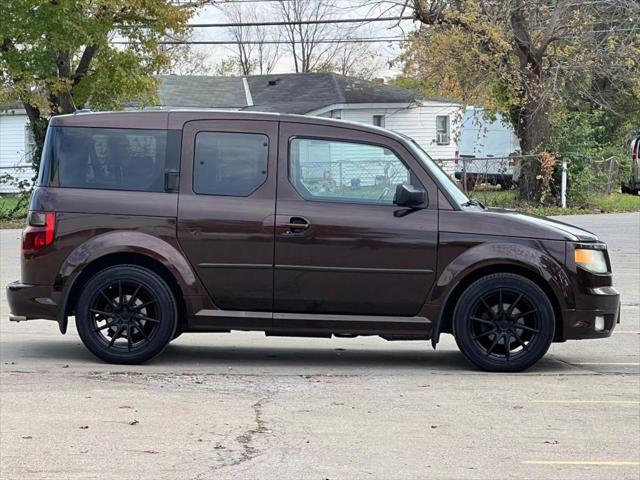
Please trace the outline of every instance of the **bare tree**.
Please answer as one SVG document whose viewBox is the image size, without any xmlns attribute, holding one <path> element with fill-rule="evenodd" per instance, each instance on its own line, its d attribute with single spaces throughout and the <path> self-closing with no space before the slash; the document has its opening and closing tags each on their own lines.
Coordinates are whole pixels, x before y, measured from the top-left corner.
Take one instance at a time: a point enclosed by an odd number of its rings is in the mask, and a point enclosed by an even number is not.
<svg viewBox="0 0 640 480">
<path fill-rule="evenodd" d="M 336 10 L 334 0 L 279 0 L 276 8 L 279 14 L 288 25 L 283 26 L 284 36 L 289 52 L 293 59 L 296 73 L 303 73 L 315 71 L 333 63 L 337 50 L 335 44 L 320 43 L 319 40 L 329 38 L 336 33 L 336 27 L 330 24 L 312 23 L 300 23 L 304 21 L 318 21 L 331 16 Z"/>
<path fill-rule="evenodd" d="M 254 24 L 261 22 L 261 17 L 253 7 L 247 7 L 240 2 L 229 5 L 224 11 L 228 19 L 237 24 L 247 23 L 250 25 L 236 25 L 228 27 L 228 31 L 237 43 L 234 56 L 241 74 L 250 75 L 255 73 L 268 74 L 274 69 L 280 54 L 278 46 L 268 43 L 272 37 L 268 27 Z"/>
<path fill-rule="evenodd" d="M 334 61 L 335 67 L 334 71 L 343 75 L 366 79 L 371 79 L 379 69 L 379 62 L 369 43 L 344 43 L 339 49 Z"/>
<path fill-rule="evenodd" d="M 212 66 L 208 63 L 208 54 L 187 43 L 182 44 L 163 44 L 159 47 L 168 60 L 167 64 L 158 69 L 157 74 L 196 75 L 210 75 L 214 70 Z M 190 31 L 184 34 L 175 36 L 166 36 L 161 39 L 167 41 L 189 42 L 191 39 Z"/>
</svg>

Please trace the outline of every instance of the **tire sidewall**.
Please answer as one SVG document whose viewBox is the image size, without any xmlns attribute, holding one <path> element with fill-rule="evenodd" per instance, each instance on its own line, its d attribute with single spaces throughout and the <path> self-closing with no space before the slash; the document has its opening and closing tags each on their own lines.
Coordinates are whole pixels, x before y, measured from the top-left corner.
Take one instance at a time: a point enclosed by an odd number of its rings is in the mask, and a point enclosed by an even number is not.
<svg viewBox="0 0 640 480">
<path fill-rule="evenodd" d="M 454 309 L 453 326 L 453 332 L 458 346 L 467 359 L 482 370 L 497 372 L 517 372 L 529 368 L 545 355 L 553 341 L 555 330 L 555 316 L 553 307 L 544 291 L 534 282 L 520 275 L 503 273 L 486 276 L 474 282 L 464 291 Z M 539 311 L 538 319 L 540 326 L 540 332 L 529 346 L 530 350 L 519 358 L 506 362 L 502 362 L 486 356 L 472 338 L 470 324 L 471 310 L 479 297 L 489 291 L 501 288 L 515 290 L 524 294 Z"/>
<path fill-rule="evenodd" d="M 79 335 L 85 346 L 95 355 L 106 362 L 120 364 L 136 364 L 146 362 L 163 351 L 172 339 L 176 331 L 177 321 L 177 308 L 175 298 L 165 281 L 153 271 L 134 265 L 119 265 L 97 272 L 83 287 L 76 308 L 76 324 Z M 94 297 L 94 293 L 118 280 L 138 282 L 146 287 L 154 295 L 159 307 L 159 317 L 160 323 L 156 326 L 157 330 L 148 344 L 134 352 L 120 352 L 108 349 L 93 330 L 93 321 L 89 311 L 92 307 L 90 303 Z"/>
</svg>

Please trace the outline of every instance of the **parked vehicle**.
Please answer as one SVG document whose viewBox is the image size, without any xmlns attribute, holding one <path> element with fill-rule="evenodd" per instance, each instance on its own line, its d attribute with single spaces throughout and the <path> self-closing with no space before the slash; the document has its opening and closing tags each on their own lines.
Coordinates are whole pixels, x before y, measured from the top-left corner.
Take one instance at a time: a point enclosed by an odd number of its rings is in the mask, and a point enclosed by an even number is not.
<svg viewBox="0 0 640 480">
<path fill-rule="evenodd" d="M 477 182 L 495 185 L 499 185 L 504 189 L 509 189 L 517 179 L 514 176 L 518 155 L 513 154 L 507 157 L 501 157 L 497 158 L 491 157 L 478 158 L 468 155 L 463 155 L 455 159 L 455 178 L 463 182 L 466 177 L 467 189 L 472 191 Z"/>
<path fill-rule="evenodd" d="M 629 183 L 628 189 L 633 193 L 640 195 L 640 134 L 639 134 L 633 138 L 630 143 L 629 152 L 632 167 L 631 176 Z"/>
<path fill-rule="evenodd" d="M 465 196 L 416 143 L 407 138 L 376 127 L 321 118 L 257 113 L 196 111 L 158 111 L 66 115 L 52 118 L 46 138 L 38 183 L 31 200 L 27 226 L 22 237 L 22 279 L 6 287 L 12 320 L 52 319 L 65 334 L 69 317 L 74 315 L 79 336 L 90 351 L 106 362 L 136 364 L 153 358 L 182 332 L 256 330 L 271 335 L 327 337 L 378 335 L 388 340 L 430 340 L 435 348 L 441 333 L 452 333 L 463 354 L 475 365 L 489 371 L 519 371 L 530 367 L 544 355 L 552 341 L 609 337 L 619 319 L 619 295 L 614 288 L 606 246 L 594 234 L 566 224 L 507 211 L 487 209 Z"/>
</svg>

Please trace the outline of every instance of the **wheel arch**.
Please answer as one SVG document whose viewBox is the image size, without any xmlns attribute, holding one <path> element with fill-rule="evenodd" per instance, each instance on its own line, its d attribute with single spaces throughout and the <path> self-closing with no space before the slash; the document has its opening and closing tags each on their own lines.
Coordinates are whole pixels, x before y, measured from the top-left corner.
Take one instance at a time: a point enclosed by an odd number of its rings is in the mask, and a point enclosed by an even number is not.
<svg viewBox="0 0 640 480">
<path fill-rule="evenodd" d="M 186 322 L 185 296 L 203 294 L 200 284 L 186 259 L 177 248 L 160 238 L 139 232 L 111 232 L 111 233 L 95 237 L 75 249 L 67 258 L 60 269 L 56 281 L 57 287 L 62 293 L 62 301 L 58 317 L 60 331 L 64 334 L 67 328 L 68 316 L 73 313 L 82 285 L 95 273 L 109 266 L 125 264 L 131 264 L 143 267 L 155 272 L 166 281 L 176 298 L 179 310 L 179 322 Z"/>
<path fill-rule="evenodd" d="M 458 299 L 464 290 L 477 280 L 488 275 L 499 273 L 510 273 L 520 275 L 532 281 L 541 288 L 550 301 L 554 311 L 555 325 L 554 341 L 562 341 L 563 324 L 561 304 L 557 294 L 546 279 L 537 271 L 522 264 L 505 263 L 494 264 L 481 266 L 466 273 L 447 293 L 437 316 L 432 335 L 432 344 L 434 349 L 439 340 L 440 333 L 452 333 L 453 312 Z"/>
</svg>

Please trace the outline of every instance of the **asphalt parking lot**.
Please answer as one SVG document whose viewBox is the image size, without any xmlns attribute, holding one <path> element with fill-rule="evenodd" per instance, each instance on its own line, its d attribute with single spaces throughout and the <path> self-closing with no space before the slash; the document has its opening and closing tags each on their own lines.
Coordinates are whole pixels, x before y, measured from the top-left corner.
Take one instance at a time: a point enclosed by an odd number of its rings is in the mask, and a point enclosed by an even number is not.
<svg viewBox="0 0 640 480">
<path fill-rule="evenodd" d="M 616 284 L 623 296 L 622 321 L 610 339 L 555 343 L 545 358 L 526 373 L 512 375 L 475 372 L 458 351 L 452 338 L 445 336 L 435 352 L 427 342 L 389 342 L 376 338 L 334 339 L 266 338 L 260 333 L 186 334 L 171 344 L 161 356 L 143 367 L 112 366 L 99 362 L 82 346 L 73 325 L 63 337 L 54 322 L 9 323 L 5 296 L 0 303 L 0 479 L 225 479 L 248 478 L 299 479 L 640 479 L 640 213 L 567 217 L 563 220 L 596 232 L 609 244 Z M 1 285 L 19 278 L 19 230 L 1 230 L 0 235 Z"/>
</svg>

